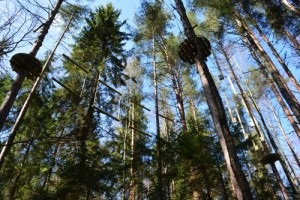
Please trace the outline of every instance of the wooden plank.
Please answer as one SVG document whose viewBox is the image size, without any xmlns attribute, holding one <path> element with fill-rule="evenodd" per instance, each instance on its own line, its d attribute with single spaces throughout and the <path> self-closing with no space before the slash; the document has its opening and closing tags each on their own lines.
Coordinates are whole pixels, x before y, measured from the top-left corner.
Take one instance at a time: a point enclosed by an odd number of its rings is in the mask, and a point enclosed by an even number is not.
<svg viewBox="0 0 300 200">
<path fill-rule="evenodd" d="M 68 60 L 74 64 L 79 68 L 84 71 L 84 72 L 88 74 L 88 71 L 86 70 L 74 61 L 69 57 L 67 55 L 63 54 L 62 53 L 63 57 L 64 57 Z"/>
<path fill-rule="evenodd" d="M 131 99 L 130 98 L 130 102 L 131 102 L 143 108 L 148 111 L 152 111 L 150 109 L 146 107 L 141 104 L 140 104 L 135 101 Z"/>
<path fill-rule="evenodd" d="M 163 118 L 172 122 L 175 122 L 173 120 L 160 114 L 158 115 Z"/>
<path fill-rule="evenodd" d="M 53 76 L 52 79 L 64 88 L 74 95 L 81 99 L 81 96 L 77 93 L 74 91 L 70 89 L 62 83 L 55 78 Z"/>
<path fill-rule="evenodd" d="M 96 106 L 94 104 L 93 107 L 97 109 L 97 110 L 103 114 L 104 114 L 119 122 L 120 120 L 117 118 L 113 116 L 105 111 L 104 111 Z"/>
<path fill-rule="evenodd" d="M 137 128 L 133 127 L 129 126 L 131 127 L 127 127 L 129 128 L 140 132 L 140 133 L 144 133 L 143 134 L 148 136 L 151 137 L 153 136 L 151 135 L 150 134 L 143 131 Z"/>
<path fill-rule="evenodd" d="M 121 93 L 107 84 L 99 79 L 98 81 L 102 84 L 104 85 L 115 92 L 121 96 L 122 96 L 122 93 Z"/>
</svg>

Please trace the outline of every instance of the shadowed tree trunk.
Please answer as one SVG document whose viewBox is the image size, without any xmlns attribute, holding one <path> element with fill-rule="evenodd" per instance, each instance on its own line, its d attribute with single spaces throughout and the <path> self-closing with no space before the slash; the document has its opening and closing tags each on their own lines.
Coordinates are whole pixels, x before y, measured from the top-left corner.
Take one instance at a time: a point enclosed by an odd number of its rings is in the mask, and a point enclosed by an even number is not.
<svg viewBox="0 0 300 200">
<path fill-rule="evenodd" d="M 49 56 L 43 67 L 32 88 L 30 93 L 27 98 L 25 102 L 11 131 L 5 143 L 5 146 L 1 149 L 0 156 L 0 169 L 2 168 L 5 158 L 9 151 L 13 143 L 15 137 L 23 119 L 26 113 L 30 103 L 36 91 L 39 84 L 42 79 L 42 75 L 43 75 L 52 59 L 57 48 L 63 38 L 69 27 L 73 18 L 74 17 L 72 17 L 61 35 L 55 46 Z M 7 101 L 11 103 L 11 106 L 13 103 L 11 98 L 9 97 L 9 98 L 11 100 Z M 7 114 L 10 112 L 6 109 L 4 110 L 9 112 L 4 114 Z M 0 130 L 1 128 L 1 123 L 0 125 Z"/>
<path fill-rule="evenodd" d="M 12 87 L 10 92 L 8 92 L 2 105 L 0 109 L 0 130 L 2 129 L 11 109 L 21 87 L 24 80 L 28 73 L 29 72 L 24 70 L 24 69 L 19 72 L 17 77 L 14 82 L 13 81 Z M 47 34 L 50 27 L 62 4 L 64 0 L 58 0 L 56 4 L 49 17 L 43 25 L 43 27 L 40 32 L 40 33 L 34 44 L 32 49 L 29 54 L 35 57 L 43 42 L 45 37 Z"/>
<path fill-rule="evenodd" d="M 162 150 L 162 144 L 160 130 L 159 114 L 158 95 L 157 73 L 156 70 L 157 70 L 156 63 L 155 43 L 154 34 L 153 35 L 153 68 L 154 73 L 153 77 L 154 83 L 155 102 L 155 106 L 156 128 L 156 135 L 157 151 L 156 149 L 157 157 L 157 168 L 156 172 L 157 178 L 156 198 L 159 200 L 164 200 L 163 182 L 162 177 L 162 160 L 161 156 Z"/>
</svg>

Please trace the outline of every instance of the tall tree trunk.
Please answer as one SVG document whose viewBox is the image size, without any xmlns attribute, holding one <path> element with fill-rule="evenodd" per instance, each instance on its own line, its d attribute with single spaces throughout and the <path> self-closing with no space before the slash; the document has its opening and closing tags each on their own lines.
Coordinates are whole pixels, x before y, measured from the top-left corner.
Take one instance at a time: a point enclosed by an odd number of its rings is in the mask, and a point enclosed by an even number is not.
<svg viewBox="0 0 300 200">
<path fill-rule="evenodd" d="M 28 73 L 28 71 L 22 70 L 21 70 L 12 85 L 10 92 L 8 92 L 0 108 L 0 130 L 2 129 L 11 109 L 24 80 Z M 39 35 L 34 44 L 32 49 L 29 54 L 35 57 L 43 42 L 45 37 L 46 36 L 55 17 L 59 11 L 59 9 L 61 6 L 64 0 L 58 0 L 56 4 L 49 17 L 43 25 L 43 27 L 41 30 Z"/>
<path fill-rule="evenodd" d="M 267 101 L 268 105 L 272 112 L 278 124 L 286 142 L 287 143 L 289 148 L 291 151 L 295 161 L 296 161 L 297 164 L 300 169 L 300 160 L 290 141 L 288 137 L 287 136 L 286 132 L 285 132 L 283 127 L 273 107 L 271 104 L 271 103 L 267 97 L 265 95 L 265 100 Z"/>
<path fill-rule="evenodd" d="M 156 199 L 159 200 L 164 200 L 163 182 L 162 177 L 162 157 L 161 159 L 162 147 L 160 129 L 159 115 L 158 94 L 157 74 L 156 59 L 155 47 L 155 43 L 154 36 L 153 37 L 153 61 L 154 75 L 153 79 L 154 79 L 155 104 L 155 108 L 156 126 L 156 130 L 157 156 L 157 167 L 156 174 L 157 178 L 156 193 Z"/>
<path fill-rule="evenodd" d="M 296 79 L 288 67 L 272 44 L 268 39 L 267 37 L 261 29 L 255 20 L 252 16 L 248 15 L 250 19 L 250 20 L 259 33 L 263 39 L 267 44 L 278 61 L 281 65 L 284 70 L 288 76 L 289 78 L 295 86 L 298 91 L 300 92 L 300 86 Z"/>
<path fill-rule="evenodd" d="M 279 93 L 273 81 L 270 79 L 268 74 L 264 66 L 259 59 L 255 52 L 254 47 L 249 44 L 248 48 L 252 56 L 259 66 L 260 70 L 266 79 L 270 87 L 278 101 L 282 108 L 287 118 L 291 124 L 295 132 L 298 136 L 300 139 L 300 130 L 298 125 L 289 109 L 285 103 L 284 99 L 282 97 Z M 246 38 L 243 38 L 244 41 L 247 45 L 248 43 L 248 42 Z"/>
<path fill-rule="evenodd" d="M 196 128 L 197 132 L 199 129 L 197 117 L 196 112 L 194 100 L 192 98 L 188 99 L 190 100 L 190 105 L 192 110 L 194 121 L 194 123 L 196 124 Z"/>
<path fill-rule="evenodd" d="M 79 158 L 79 162 L 80 170 L 84 171 L 80 172 L 83 176 L 84 177 L 80 177 L 86 190 L 86 198 L 87 200 L 90 198 L 91 192 L 91 181 L 88 180 L 90 171 L 89 169 L 91 166 L 87 163 L 88 159 L 87 155 L 88 151 L 87 147 L 87 143 L 86 143 L 88 139 L 93 133 L 95 127 L 94 110 L 94 103 L 95 101 L 98 88 L 99 78 L 99 71 L 96 67 L 92 71 L 91 83 L 90 88 L 90 94 L 94 94 L 89 96 L 88 96 L 87 100 L 88 108 L 84 117 L 83 124 L 83 128 L 79 130 L 79 141 L 80 147 Z"/>
<path fill-rule="evenodd" d="M 281 0 L 282 3 L 291 11 L 300 16 L 300 9 L 294 6 L 287 1 L 289 0 Z"/>
<path fill-rule="evenodd" d="M 268 146 L 266 143 L 265 137 L 263 131 L 259 129 L 259 125 L 256 120 L 251 110 L 251 106 L 247 96 L 246 95 L 243 89 L 239 83 L 238 79 L 233 69 L 233 67 L 230 62 L 229 58 L 222 44 L 219 42 L 218 44 L 224 56 L 235 81 L 239 89 L 241 96 L 243 102 L 247 112 L 254 123 L 256 131 L 260 136 L 262 145 L 263 145 L 264 151 L 266 155 L 270 153 L 270 151 Z M 277 169 L 274 163 L 272 163 L 274 162 L 270 163 L 272 169 L 275 176 L 276 177 L 282 192 L 285 197 L 286 200 L 288 199 L 288 195 L 283 183 L 283 182 L 280 177 Z"/>
<path fill-rule="evenodd" d="M 232 137 L 229 130 L 226 117 L 224 108 L 219 94 L 213 79 L 206 65 L 205 61 L 199 59 L 200 51 L 200 44 L 197 43 L 197 38 L 195 33 L 189 21 L 183 4 L 181 0 L 175 0 L 177 10 L 180 16 L 184 29 L 187 38 L 194 42 L 197 47 L 197 51 L 195 57 L 196 66 L 200 76 L 204 91 L 217 133 L 218 133 L 221 146 L 226 162 L 232 184 L 234 187 L 234 196 L 239 200 L 248 200 L 253 199 L 249 184 L 242 170 L 240 163 L 239 163 L 237 154 Z"/>
<path fill-rule="evenodd" d="M 136 190 L 135 175 L 136 171 L 135 170 L 135 131 L 134 127 L 135 129 L 134 123 L 135 125 L 135 112 L 134 103 L 132 103 L 131 116 L 131 125 L 132 129 L 131 130 L 131 150 L 130 167 L 130 175 L 129 192 L 129 200 L 135 200 L 136 198 Z"/>
<path fill-rule="evenodd" d="M 168 67 L 170 75 L 171 75 L 172 86 L 174 91 L 177 104 L 179 110 L 180 118 L 183 128 L 183 129 L 185 132 L 187 128 L 185 116 L 185 112 L 183 98 L 183 91 L 180 81 L 180 72 L 178 72 L 175 74 L 173 67 L 170 63 L 169 54 L 167 47 L 165 43 L 163 43 L 162 51 Z"/>
<path fill-rule="evenodd" d="M 71 18 L 67 25 L 56 44 L 45 63 L 39 76 L 36 80 L 25 102 L 11 131 L 6 142 L 5 141 L 5 146 L 1 149 L 0 156 L 0 171 L 1 169 L 3 164 L 6 156 L 8 153 L 13 143 L 15 137 L 19 128 L 21 125 L 22 120 L 24 117 L 30 104 L 32 99 L 34 96 L 36 91 L 39 84 L 42 79 L 42 75 L 44 74 L 50 63 L 58 46 L 63 38 L 69 27 L 73 18 L 72 16 Z M 1 128 L 1 123 L 0 125 L 0 130 Z"/>
<path fill-rule="evenodd" d="M 255 36 L 245 22 L 237 12 L 233 13 L 236 17 L 237 23 L 241 25 L 242 26 L 238 29 L 242 28 L 246 31 L 247 37 L 247 38 L 257 53 L 263 61 L 266 66 L 267 69 L 271 75 L 279 89 L 283 97 L 286 101 L 294 114 L 299 123 L 300 121 L 300 105 L 298 101 L 294 95 L 288 87 L 283 78 L 280 74 L 276 67 L 258 41 Z"/>
</svg>

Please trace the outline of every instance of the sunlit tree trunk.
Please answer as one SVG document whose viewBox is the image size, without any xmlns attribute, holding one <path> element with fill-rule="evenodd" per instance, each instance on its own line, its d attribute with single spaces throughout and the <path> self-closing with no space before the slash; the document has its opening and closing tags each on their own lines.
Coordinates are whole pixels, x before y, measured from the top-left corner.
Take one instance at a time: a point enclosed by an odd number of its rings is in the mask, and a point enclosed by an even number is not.
<svg viewBox="0 0 300 200">
<path fill-rule="evenodd" d="M 0 130 L 2 129 L 11 109 L 21 87 L 24 80 L 28 73 L 28 71 L 22 70 L 18 73 L 18 75 L 14 82 L 13 82 L 11 90 L 7 94 L 0 108 Z M 30 50 L 29 54 L 35 57 L 43 42 L 47 34 L 50 27 L 53 22 L 55 17 L 58 13 L 61 6 L 64 0 L 58 0 L 56 4 L 49 17 L 43 25 L 43 27 L 40 32 L 40 33 L 33 46 L 31 52 Z"/>
<path fill-rule="evenodd" d="M 135 162 L 135 127 L 134 123 L 135 119 L 135 110 L 134 103 L 132 103 L 131 106 L 132 106 L 131 113 L 131 148 L 130 165 L 130 175 L 129 192 L 129 200 L 135 200 L 136 198 L 136 189 L 135 176 L 136 172 L 134 164 Z"/>
<path fill-rule="evenodd" d="M 300 169 L 300 160 L 290 141 L 282 125 L 282 124 L 279 119 L 272 105 L 271 104 L 271 103 L 267 97 L 265 95 L 265 99 L 268 104 L 268 105 L 274 116 L 274 117 L 276 120 L 278 124 L 286 142 L 287 143 L 289 148 L 291 151 L 295 161 L 296 161 L 297 164 Z"/>
<path fill-rule="evenodd" d="M 244 103 L 245 108 L 251 119 L 254 123 L 254 126 L 256 131 L 259 135 L 261 139 L 261 141 L 265 154 L 266 155 L 270 153 L 269 147 L 268 146 L 266 142 L 264 134 L 262 130 L 260 130 L 259 125 L 253 114 L 251 110 L 251 106 L 247 96 L 246 95 L 243 89 L 239 83 L 238 79 L 233 69 L 233 67 L 230 62 L 229 58 L 222 44 L 220 43 L 218 43 L 221 50 L 224 56 L 235 81 L 239 89 L 243 103 Z M 286 200 L 288 199 L 288 195 L 283 183 L 282 179 L 281 179 L 278 171 L 276 166 L 273 162 L 271 163 L 270 163 L 272 170 L 276 178 L 281 189 L 282 194 L 284 195 Z"/>
<path fill-rule="evenodd" d="M 287 1 L 289 0 L 281 0 L 282 3 L 291 11 L 295 13 L 300 16 L 300 9 L 294 6 Z"/>
<path fill-rule="evenodd" d="M 254 26 L 257 30 L 263 39 L 267 44 L 278 61 L 281 65 L 291 81 L 295 86 L 298 91 L 299 93 L 300 91 L 300 86 L 299 84 L 290 70 L 277 51 L 273 45 L 269 40 L 267 37 L 258 25 L 253 17 L 249 15 L 250 19 Z"/>
<path fill-rule="evenodd" d="M 252 56 L 259 66 L 260 70 L 266 79 L 270 87 L 278 101 L 282 108 L 287 118 L 291 124 L 295 132 L 298 136 L 300 139 L 300 130 L 298 125 L 289 109 L 285 103 L 284 99 L 282 97 L 278 91 L 276 86 L 272 80 L 270 79 L 268 74 L 264 66 L 261 62 L 258 57 L 254 51 L 253 47 L 249 45 L 249 50 Z M 243 39 L 246 44 L 248 44 L 248 42 L 245 38 Z"/>
<path fill-rule="evenodd" d="M 156 57 L 156 53 L 154 35 L 153 37 L 153 67 L 154 75 L 153 79 L 154 79 L 155 107 L 156 127 L 156 135 L 157 151 L 157 168 L 156 172 L 157 178 L 156 192 L 157 198 L 159 200 L 164 200 L 163 182 L 162 177 L 162 160 L 161 156 L 162 150 L 162 145 L 160 129 L 159 111 L 158 98 L 158 91 L 157 76 Z"/>
<path fill-rule="evenodd" d="M 248 41 L 263 61 L 266 66 L 265 66 L 271 75 L 279 89 L 283 97 L 286 101 L 294 114 L 299 123 L 300 121 L 300 105 L 298 101 L 285 82 L 283 78 L 280 74 L 276 67 L 258 41 L 253 33 L 245 22 L 237 12 L 234 13 L 234 14 L 236 18 L 237 22 L 240 26 L 239 28 L 243 28 L 246 32 Z"/>
<path fill-rule="evenodd" d="M 200 52 L 199 49 L 201 44 L 197 44 L 197 38 L 195 33 L 189 21 L 183 4 L 181 0 L 175 0 L 177 10 L 180 16 L 184 29 L 186 36 L 197 45 L 197 51 L 195 55 L 195 60 L 197 69 L 199 73 L 204 91 L 210 111 L 212 116 L 216 131 L 217 131 L 222 149 L 226 162 L 227 167 L 230 175 L 230 178 L 234 188 L 234 196 L 239 200 L 247 200 L 253 199 L 249 184 L 241 168 L 238 158 L 234 143 L 229 130 L 226 117 L 224 108 L 220 96 L 213 79 L 206 65 L 205 61 L 199 59 Z"/>
</svg>

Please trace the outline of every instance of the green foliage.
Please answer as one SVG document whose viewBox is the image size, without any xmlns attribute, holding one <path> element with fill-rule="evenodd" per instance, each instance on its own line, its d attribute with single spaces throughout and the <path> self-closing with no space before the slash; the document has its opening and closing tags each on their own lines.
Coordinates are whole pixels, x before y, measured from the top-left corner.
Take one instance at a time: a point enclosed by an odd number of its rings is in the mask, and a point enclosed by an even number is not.
<svg viewBox="0 0 300 200">
<path fill-rule="evenodd" d="M 250 67 L 249 70 L 250 74 L 247 81 L 246 79 L 246 82 L 247 86 L 251 89 L 251 93 L 255 96 L 252 97 L 255 99 L 260 99 L 264 94 L 268 94 L 270 93 L 270 89 L 268 86 L 266 78 L 265 78 L 259 70 L 253 67 Z"/>
<path fill-rule="evenodd" d="M 170 32 L 172 18 L 165 4 L 160 1 L 143 1 L 136 17 L 137 31 L 132 34 L 139 49 L 133 51 L 139 58 L 126 58 L 129 53 L 124 51 L 125 41 L 132 36 L 124 31 L 126 21 L 119 21 L 120 12 L 110 4 L 96 8 L 94 12 L 67 4 L 62 9 L 61 17 L 64 21 L 76 10 L 74 27 L 84 26 L 79 35 L 75 36 L 75 43 L 70 57 L 89 72 L 86 73 L 67 60 L 63 62 L 64 77 L 60 77 L 60 81 L 69 88 L 81 95 L 81 99 L 76 97 L 65 89 L 52 83 L 48 78 L 44 77 L 24 119 L 13 146 L 0 173 L 0 199 L 7 199 L 118 199 L 122 196 L 129 199 L 129 192 L 134 190 L 137 199 L 155 199 L 158 185 L 157 174 L 157 139 L 150 137 L 154 119 L 147 119 L 147 111 L 137 104 L 152 102 L 152 86 L 146 78 L 152 77 L 152 68 L 144 66 L 144 61 L 152 58 L 154 38 L 158 77 L 160 113 L 171 120 L 160 118 L 161 144 L 161 158 L 163 167 L 162 178 L 162 186 L 165 199 L 191 199 L 193 192 L 198 192 L 200 199 L 231 199 L 229 177 L 218 139 L 209 118 L 210 114 L 200 112 L 204 98 L 202 91 L 198 87 L 198 76 L 192 66 L 180 62 L 177 51 L 182 37 Z M 239 1 L 197 0 L 192 2 L 194 7 L 188 15 L 196 33 L 221 41 L 236 39 L 236 31 L 232 32 L 235 18 L 232 13 L 234 7 L 246 19 L 250 13 L 265 32 L 272 33 L 271 26 L 275 33 L 281 34 L 284 26 L 297 35 L 299 27 L 297 18 L 276 1 L 272 2 L 262 1 Z M 240 164 L 247 175 L 253 191 L 258 200 L 277 196 L 273 193 L 279 190 L 274 177 L 265 166 L 259 163 L 265 153 L 259 144 L 259 150 L 254 150 L 253 146 L 243 146 L 239 144 L 244 140 L 240 125 L 229 123 L 230 129 L 236 145 Z M 256 99 L 269 92 L 266 83 L 259 70 L 250 67 L 248 79 L 245 84 L 250 88 Z M 32 85 L 32 81 L 26 80 L 13 109 L 7 126 L 1 137 L 4 138 L 23 103 Z M 181 99 L 186 113 L 187 130 L 183 129 L 182 122 L 177 123 L 176 107 L 179 101 L 174 100 L 176 92 Z M 4 100 L 4 94 L 10 89 L 11 79 L 7 74 L 0 77 L 0 101 Z M 108 85 L 112 85 L 122 92 L 122 96 L 116 95 L 113 91 L 101 85 L 97 88 L 99 75 Z M 120 118 L 119 124 L 93 107 L 98 106 L 109 113 Z M 242 117 L 243 126 L 247 126 L 247 120 Z M 260 139 L 256 136 L 253 141 L 258 144 Z M 116 108 L 120 101 L 120 113 Z M 233 101 L 242 102 L 238 97 Z M 85 16 L 85 23 L 81 21 Z"/>
<path fill-rule="evenodd" d="M 5 94 L 9 91 L 12 81 L 12 80 L 8 75 L 4 75 L 0 77 L 0 86 L 1 90 L 0 97 L 0 102 L 3 102 L 4 98 L 5 98 Z"/>
<path fill-rule="evenodd" d="M 135 36 L 135 41 L 137 42 L 143 39 L 148 40 L 152 40 L 155 35 L 159 35 L 161 36 L 166 34 L 167 32 L 167 28 L 170 27 L 169 19 L 170 21 L 170 15 L 164 10 L 161 2 L 157 1 L 153 3 L 145 1 L 141 2 L 141 7 L 139 13 L 135 16 L 135 20 L 138 27 L 138 31 Z"/>
</svg>

